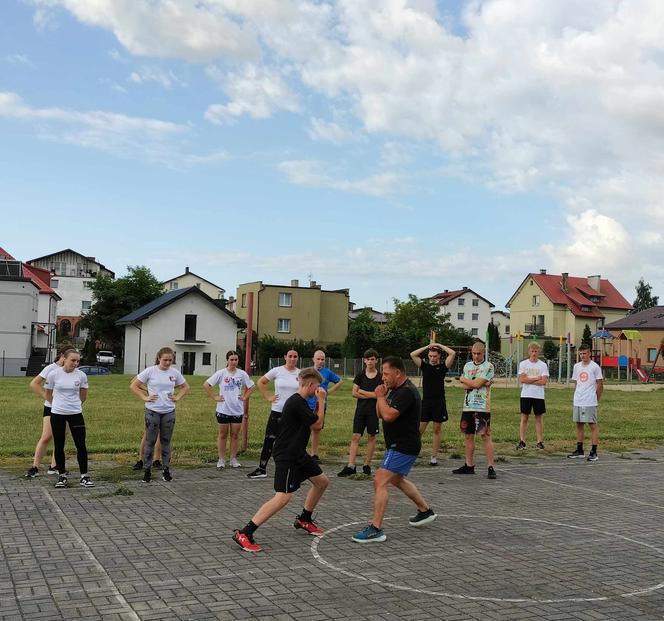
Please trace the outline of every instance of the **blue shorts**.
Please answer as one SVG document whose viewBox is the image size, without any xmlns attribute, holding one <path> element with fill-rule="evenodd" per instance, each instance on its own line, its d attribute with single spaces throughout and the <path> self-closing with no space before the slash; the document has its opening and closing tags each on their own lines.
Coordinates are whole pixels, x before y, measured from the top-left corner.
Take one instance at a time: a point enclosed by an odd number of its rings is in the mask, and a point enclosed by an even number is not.
<svg viewBox="0 0 664 621">
<path fill-rule="evenodd" d="M 417 455 L 404 454 L 393 449 L 388 449 L 385 453 L 380 468 L 385 469 L 391 472 L 405 476 L 407 476 L 411 469 L 417 458 Z"/>
</svg>

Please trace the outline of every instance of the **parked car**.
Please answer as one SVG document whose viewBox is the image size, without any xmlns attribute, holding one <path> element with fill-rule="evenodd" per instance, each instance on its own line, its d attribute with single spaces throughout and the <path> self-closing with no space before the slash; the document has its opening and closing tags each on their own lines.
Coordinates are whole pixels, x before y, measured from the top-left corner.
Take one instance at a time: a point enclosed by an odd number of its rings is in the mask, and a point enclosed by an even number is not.
<svg viewBox="0 0 664 621">
<path fill-rule="evenodd" d="M 107 367 L 90 365 L 85 365 L 77 367 L 81 371 L 87 375 L 110 375 L 111 371 Z"/>
<path fill-rule="evenodd" d="M 103 350 L 96 353 L 96 358 L 97 364 L 113 366 L 115 363 L 115 356 L 112 351 L 108 351 Z"/>
</svg>

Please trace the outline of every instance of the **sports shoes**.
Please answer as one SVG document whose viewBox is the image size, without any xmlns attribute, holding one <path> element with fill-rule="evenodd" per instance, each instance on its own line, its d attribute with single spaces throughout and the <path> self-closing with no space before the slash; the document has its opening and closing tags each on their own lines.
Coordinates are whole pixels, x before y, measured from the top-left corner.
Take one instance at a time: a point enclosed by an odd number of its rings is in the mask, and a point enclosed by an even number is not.
<svg viewBox="0 0 664 621">
<path fill-rule="evenodd" d="M 49 466 L 47 473 L 48 475 L 52 475 L 59 474 L 59 472 L 56 466 Z"/>
<path fill-rule="evenodd" d="M 267 472 L 259 467 L 250 473 L 246 476 L 251 479 L 255 479 L 266 478 L 267 476 Z"/>
<path fill-rule="evenodd" d="M 516 450 L 525 450 L 526 448 L 526 443 L 523 441 L 519 441 L 519 442 L 516 447 Z"/>
<path fill-rule="evenodd" d="M 32 467 L 31 466 L 27 472 L 26 471 L 25 478 L 26 478 L 30 479 L 35 478 L 38 476 L 38 468 L 33 466 Z"/>
<path fill-rule="evenodd" d="M 219 469 L 224 469 L 226 465 L 225 462 L 226 461 L 222 458 L 219 458 L 216 466 L 218 470 Z"/>
<path fill-rule="evenodd" d="M 464 463 L 464 465 L 452 471 L 453 474 L 475 474 L 475 470 L 474 466 L 468 466 L 468 465 Z"/>
<path fill-rule="evenodd" d="M 162 480 L 166 482 L 170 482 L 174 479 L 173 478 L 168 467 L 164 467 L 162 473 Z"/>
<path fill-rule="evenodd" d="M 429 464 L 430 466 L 434 467 L 438 465 L 437 458 L 435 457 L 431 457 Z"/>
<path fill-rule="evenodd" d="M 494 480 L 497 479 L 497 475 L 495 470 L 493 466 L 489 466 L 488 469 L 488 471 L 487 478 L 490 479 Z"/>
<path fill-rule="evenodd" d="M 235 530 L 232 538 L 244 551 L 249 552 L 258 552 L 262 550 L 262 548 L 254 542 L 253 538 L 243 533 L 238 530 Z"/>
<path fill-rule="evenodd" d="M 230 460 L 230 464 L 231 468 L 239 468 L 241 467 L 241 463 L 234 457 L 233 456 Z"/>
<path fill-rule="evenodd" d="M 144 465 L 143 460 L 139 459 L 132 467 L 132 470 L 137 471 L 143 470 Z"/>
<path fill-rule="evenodd" d="M 304 520 L 299 517 L 295 519 L 294 526 L 295 529 L 303 529 L 308 533 L 312 535 L 318 536 L 323 534 L 324 530 L 314 523 L 313 520 L 309 521 Z"/>
<path fill-rule="evenodd" d="M 320 465 L 322 462 L 320 458 L 317 454 L 315 454 L 311 456 L 313 460 L 316 464 Z"/>
<path fill-rule="evenodd" d="M 353 475 L 357 473 L 356 468 L 355 466 L 350 466 L 346 465 L 337 475 L 339 477 L 347 477 Z"/>
<path fill-rule="evenodd" d="M 68 485 L 67 477 L 64 475 L 60 475 L 55 485 L 55 488 L 66 488 Z"/>
<path fill-rule="evenodd" d="M 153 467 L 158 470 L 161 470 L 162 468 L 162 462 L 159 460 L 154 460 L 153 463 Z"/>
<path fill-rule="evenodd" d="M 544 450 L 545 448 L 543 442 L 538 442 L 536 446 L 537 449 L 540 450 Z"/>
<path fill-rule="evenodd" d="M 583 458 L 585 454 L 583 450 L 576 449 L 575 451 L 567 455 L 567 458 L 573 459 L 578 458 Z"/>
<path fill-rule="evenodd" d="M 81 476 L 80 481 L 80 486 L 88 488 L 96 486 L 95 485 L 91 478 L 89 474 L 85 474 Z"/>
<path fill-rule="evenodd" d="M 430 508 L 425 511 L 418 511 L 417 515 L 409 518 L 409 525 L 416 527 L 419 527 L 427 524 L 433 521 L 437 518 L 437 514 L 435 514 L 431 508 Z"/>
<path fill-rule="evenodd" d="M 144 473 L 144 475 L 141 481 L 143 483 L 150 483 L 151 481 L 151 471 L 150 469 L 146 469 Z"/>
<path fill-rule="evenodd" d="M 363 465 L 363 474 L 368 476 L 371 475 L 371 466 L 369 465 Z"/>
<path fill-rule="evenodd" d="M 599 458 L 597 453 L 591 451 L 588 456 L 587 461 L 598 461 Z"/>
<path fill-rule="evenodd" d="M 358 543 L 363 543 L 384 542 L 387 538 L 382 528 L 380 530 L 371 524 L 361 531 L 352 536 L 352 540 Z"/>
</svg>

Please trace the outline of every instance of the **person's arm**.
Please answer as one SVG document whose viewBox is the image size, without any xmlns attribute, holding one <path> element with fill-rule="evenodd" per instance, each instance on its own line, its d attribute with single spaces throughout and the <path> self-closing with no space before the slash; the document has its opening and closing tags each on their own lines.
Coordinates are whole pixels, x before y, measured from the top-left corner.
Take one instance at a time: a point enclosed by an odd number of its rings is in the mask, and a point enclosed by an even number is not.
<svg viewBox="0 0 664 621">
<path fill-rule="evenodd" d="M 255 389 L 256 388 L 256 384 L 252 385 L 251 387 L 247 387 L 245 383 L 244 387 L 244 391 L 243 394 L 238 396 L 239 401 L 245 401 L 249 399 L 252 393 Z"/>
<path fill-rule="evenodd" d="M 88 389 L 87 387 L 85 388 L 80 388 L 79 393 L 81 403 L 84 403 L 87 399 L 88 393 Z"/>
<path fill-rule="evenodd" d="M 326 392 L 323 388 L 319 387 L 316 391 L 317 402 L 317 406 L 315 412 L 317 419 L 311 426 L 311 429 L 315 431 L 319 430 L 323 428 L 324 421 Z"/>
<path fill-rule="evenodd" d="M 158 395 L 150 395 L 148 394 L 146 385 L 144 384 L 136 377 L 131 383 L 130 386 L 131 391 L 141 400 L 145 402 L 150 402 L 158 400 Z"/>
<path fill-rule="evenodd" d="M 41 398 L 45 400 L 46 398 L 46 391 L 42 387 L 43 383 L 45 382 L 45 378 L 40 375 L 35 376 L 30 383 L 30 388 Z"/>
<path fill-rule="evenodd" d="M 357 399 L 375 399 L 376 397 L 375 393 L 371 391 L 367 391 L 360 388 L 355 382 L 352 387 L 352 396 Z"/>
<path fill-rule="evenodd" d="M 598 403 L 603 393 L 603 379 L 597 379 L 596 382 L 596 392 Z"/>
<path fill-rule="evenodd" d="M 206 392 L 211 399 L 216 402 L 223 402 L 224 400 L 223 395 L 219 394 L 215 394 L 211 385 L 206 381 L 203 385 L 203 387 Z"/>
<path fill-rule="evenodd" d="M 480 388 L 485 385 L 489 384 L 491 380 L 483 377 L 473 379 L 469 379 L 462 376 L 459 379 L 460 383 L 467 389 L 476 389 Z"/>
<path fill-rule="evenodd" d="M 453 364 L 456 357 L 456 351 L 448 347 L 443 345 L 439 345 L 447 355 L 445 361 L 445 365 L 449 370 Z"/>
<path fill-rule="evenodd" d="M 185 381 L 183 384 L 176 385 L 175 389 L 179 391 L 169 396 L 169 399 L 174 402 L 178 402 L 188 393 L 190 389 L 190 385 Z"/>
<path fill-rule="evenodd" d="M 46 401 L 51 402 L 53 401 L 53 392 L 52 388 L 49 388 L 44 391 Z"/>
<path fill-rule="evenodd" d="M 331 387 L 328 383 L 328 389 L 327 394 L 329 395 L 336 391 L 339 388 L 343 381 L 343 378 L 336 376 L 338 377 L 338 381 L 332 383 Z"/>
<path fill-rule="evenodd" d="M 415 350 L 410 353 L 410 358 L 419 369 L 422 364 L 422 360 L 421 355 L 424 351 L 429 349 L 429 344 Z"/>
<path fill-rule="evenodd" d="M 258 380 L 257 385 L 259 390 L 266 401 L 270 402 L 274 402 L 276 398 L 276 394 L 272 395 L 268 394 L 267 385 L 270 381 L 265 375 Z"/>
<path fill-rule="evenodd" d="M 377 402 L 377 411 L 378 417 L 389 423 L 397 419 L 400 414 L 399 410 L 391 407 L 388 403 L 386 398 L 387 392 L 387 388 L 382 384 L 376 387 L 375 391 Z"/>
</svg>

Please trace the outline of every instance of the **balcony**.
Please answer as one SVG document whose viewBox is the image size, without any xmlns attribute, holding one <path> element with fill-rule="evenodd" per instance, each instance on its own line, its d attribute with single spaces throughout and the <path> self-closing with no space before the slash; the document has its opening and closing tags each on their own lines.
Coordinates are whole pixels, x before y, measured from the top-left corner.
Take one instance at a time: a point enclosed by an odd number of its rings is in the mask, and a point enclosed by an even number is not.
<svg viewBox="0 0 664 621">
<path fill-rule="evenodd" d="M 530 323 L 525 325 L 525 329 L 524 330 L 526 333 L 538 335 L 545 335 L 545 328 L 543 323 Z"/>
</svg>

